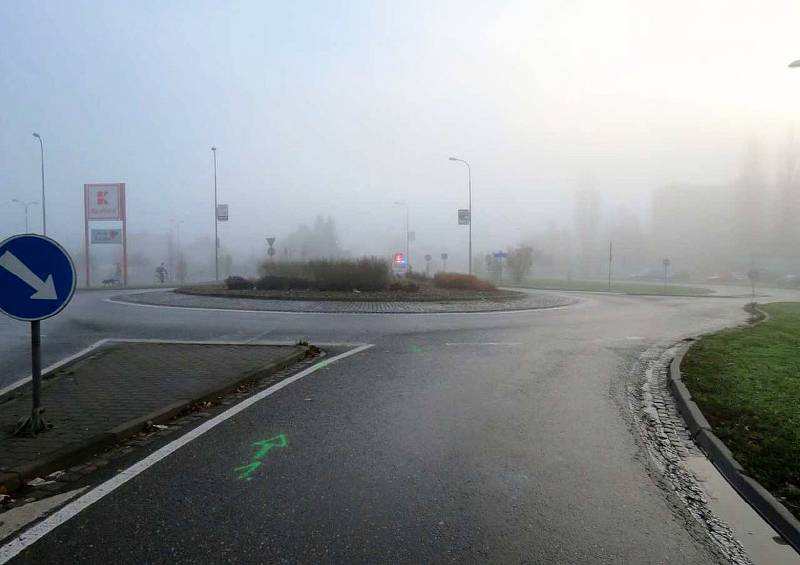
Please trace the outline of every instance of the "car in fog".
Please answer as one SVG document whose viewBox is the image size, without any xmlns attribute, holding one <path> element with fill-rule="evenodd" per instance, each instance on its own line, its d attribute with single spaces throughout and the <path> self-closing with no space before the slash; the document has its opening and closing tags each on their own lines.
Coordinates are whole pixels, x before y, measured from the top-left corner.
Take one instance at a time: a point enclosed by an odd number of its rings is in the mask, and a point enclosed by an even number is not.
<svg viewBox="0 0 800 565">
<path fill-rule="evenodd" d="M 775 282 L 777 286 L 788 288 L 800 288 L 800 275 L 794 274 L 789 274 L 782 277 L 778 278 Z"/>
</svg>

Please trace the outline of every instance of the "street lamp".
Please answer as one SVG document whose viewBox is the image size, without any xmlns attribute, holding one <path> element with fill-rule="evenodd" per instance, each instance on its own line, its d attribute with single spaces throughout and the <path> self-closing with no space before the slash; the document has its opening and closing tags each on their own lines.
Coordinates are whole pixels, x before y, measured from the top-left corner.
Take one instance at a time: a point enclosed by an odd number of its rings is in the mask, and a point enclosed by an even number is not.
<svg viewBox="0 0 800 565">
<path fill-rule="evenodd" d="M 213 154 L 214 172 L 214 229 L 215 237 L 214 241 L 215 253 L 215 281 L 219 281 L 219 275 L 218 254 L 219 248 L 218 229 L 217 198 L 217 170 L 216 151 L 216 147 L 212 146 L 211 149 Z"/>
<path fill-rule="evenodd" d="M 41 174 L 42 196 L 41 204 L 42 208 L 42 213 L 43 235 L 47 236 L 46 225 L 45 193 L 44 161 L 43 152 L 43 142 L 41 136 L 37 133 L 33 131 L 33 137 L 37 138 L 39 142 L 40 146 L 41 166 Z"/>
<path fill-rule="evenodd" d="M 29 234 L 29 219 L 28 212 L 29 206 L 33 205 L 37 205 L 40 203 L 37 201 L 33 201 L 27 202 L 14 198 L 16 199 L 12 199 L 12 202 L 18 203 L 25 207 L 25 232 Z"/>
<path fill-rule="evenodd" d="M 410 254 L 409 217 L 409 205 L 405 202 L 395 201 L 394 203 L 395 205 L 404 206 L 406 210 L 405 230 L 406 248 L 406 263 L 408 271 L 411 271 Z"/>
<path fill-rule="evenodd" d="M 469 207 L 469 248 L 468 269 L 468 273 L 472 275 L 472 202 L 471 179 L 471 167 L 467 161 L 456 157 L 450 157 L 449 160 L 463 163 L 467 166 L 468 172 Z"/>
<path fill-rule="evenodd" d="M 186 220 L 176 220 L 172 219 L 171 223 L 176 229 L 176 253 L 177 259 L 173 271 L 178 278 L 178 280 L 182 285 L 183 281 L 182 256 L 181 250 L 180 227 Z"/>
</svg>

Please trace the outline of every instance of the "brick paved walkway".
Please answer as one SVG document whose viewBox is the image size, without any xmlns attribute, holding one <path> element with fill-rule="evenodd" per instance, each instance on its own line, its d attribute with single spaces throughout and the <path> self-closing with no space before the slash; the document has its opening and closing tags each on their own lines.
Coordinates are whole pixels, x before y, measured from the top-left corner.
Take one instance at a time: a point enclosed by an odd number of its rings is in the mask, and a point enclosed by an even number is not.
<svg viewBox="0 0 800 565">
<path fill-rule="evenodd" d="M 439 313 L 459 313 L 524 310 L 557 307 L 575 303 L 576 299 L 548 292 L 525 291 L 525 296 L 517 299 L 456 301 L 450 302 L 384 302 L 362 301 L 324 301 L 235 298 L 180 294 L 170 291 L 136 293 L 118 296 L 112 299 L 116 301 L 155 305 L 218 309 L 284 312 L 333 313 L 387 313 L 410 314 Z"/>
<path fill-rule="evenodd" d="M 44 379 L 42 399 L 46 417 L 55 427 L 35 437 L 12 437 L 11 432 L 19 418 L 30 414 L 31 396 L 29 385 L 0 399 L 0 487 L 4 474 L 10 482 L 9 473 L 18 475 L 33 463 L 40 466 L 45 460 L 84 448 L 89 444 L 100 444 L 139 429 L 130 430 L 130 424 L 137 420 L 142 424 L 167 408 L 182 406 L 234 385 L 249 375 L 260 372 L 276 363 L 288 362 L 291 357 L 302 357 L 305 348 L 252 345 L 217 345 L 150 343 L 120 343 L 109 345 L 59 369 L 53 377 Z M 22 473 L 30 476 L 30 468 Z"/>
</svg>

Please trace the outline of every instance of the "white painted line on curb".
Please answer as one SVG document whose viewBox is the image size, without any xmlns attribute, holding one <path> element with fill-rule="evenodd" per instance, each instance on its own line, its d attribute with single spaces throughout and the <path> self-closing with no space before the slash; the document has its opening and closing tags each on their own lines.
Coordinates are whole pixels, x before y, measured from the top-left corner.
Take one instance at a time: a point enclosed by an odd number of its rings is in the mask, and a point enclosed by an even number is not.
<svg viewBox="0 0 800 565">
<path fill-rule="evenodd" d="M 359 315 L 364 316 L 385 315 L 407 316 L 424 315 L 477 315 L 500 314 L 511 314 L 552 311 L 563 309 L 575 305 L 571 304 L 555 306 L 546 306 L 522 309 L 472 311 L 444 312 L 363 312 L 343 311 L 339 312 L 329 311 L 293 311 L 234 309 L 181 306 L 149 304 L 130 302 L 105 298 L 104 302 L 118 305 L 140 307 L 209 312 L 221 312 L 251 314 L 309 315 Z"/>
<path fill-rule="evenodd" d="M 72 361 L 100 347 L 110 341 L 109 339 L 102 339 L 76 353 L 61 360 L 42 369 L 42 375 L 51 372 Z M 27 376 L 1 389 L 0 390 L 0 397 L 13 390 L 31 381 L 31 376 Z"/>
<path fill-rule="evenodd" d="M 201 436 L 210 430 L 256 403 L 298 380 L 341 359 L 354 355 L 372 347 L 372 344 L 365 344 L 328 359 L 324 359 L 310 367 L 242 401 L 154 452 L 69 504 L 9 542 L 0 548 L 0 565 L 5 564 L 25 549 L 79 513 L 182 447 Z"/>
</svg>

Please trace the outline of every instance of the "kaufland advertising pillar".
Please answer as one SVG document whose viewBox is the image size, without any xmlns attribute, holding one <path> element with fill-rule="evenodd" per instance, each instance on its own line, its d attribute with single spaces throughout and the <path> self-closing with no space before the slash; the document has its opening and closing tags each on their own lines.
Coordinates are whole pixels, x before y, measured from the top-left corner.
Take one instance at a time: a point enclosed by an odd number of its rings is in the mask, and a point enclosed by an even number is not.
<svg viewBox="0 0 800 565">
<path fill-rule="evenodd" d="M 93 239 L 90 235 L 90 222 L 103 221 L 113 221 L 122 222 L 120 242 L 107 235 L 100 240 L 104 243 L 120 243 L 122 247 L 122 282 L 124 286 L 128 285 L 126 214 L 125 183 L 113 183 L 109 184 L 84 184 L 85 221 L 85 266 L 86 286 L 91 288 L 91 261 L 90 257 L 91 243 Z M 107 232 L 114 230 L 101 230 Z"/>
</svg>

